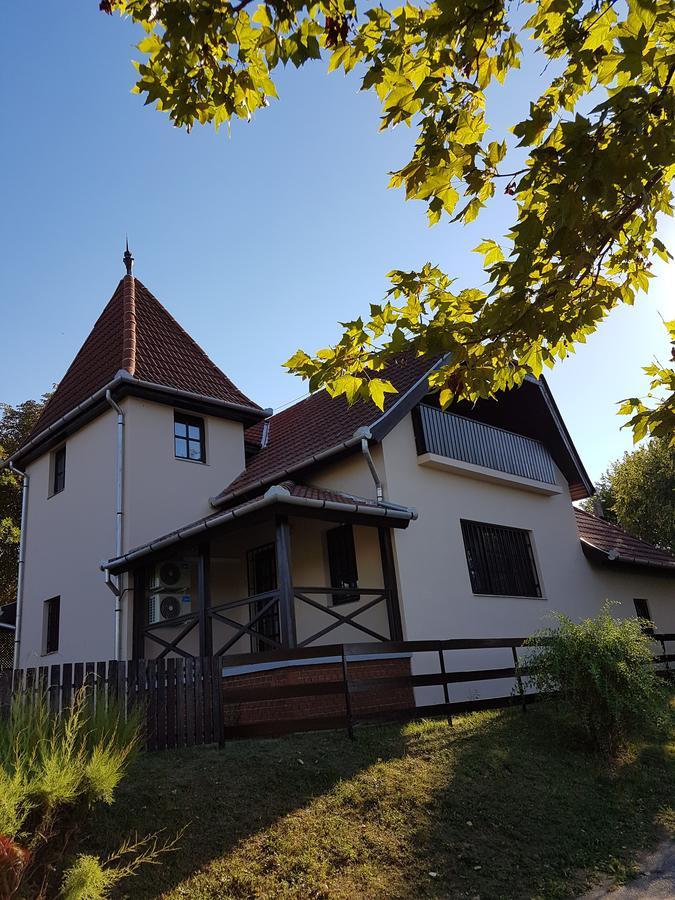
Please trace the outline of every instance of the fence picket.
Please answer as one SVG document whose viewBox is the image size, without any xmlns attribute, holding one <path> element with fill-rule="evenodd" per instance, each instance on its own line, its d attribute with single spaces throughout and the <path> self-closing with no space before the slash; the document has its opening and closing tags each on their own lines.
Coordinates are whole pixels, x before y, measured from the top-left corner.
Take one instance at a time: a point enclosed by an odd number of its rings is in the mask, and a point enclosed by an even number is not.
<svg viewBox="0 0 675 900">
<path fill-rule="evenodd" d="M 179 656 L 176 661 L 176 746 L 180 748 L 186 746 L 186 740 L 187 736 L 186 732 L 187 724 L 185 673 L 185 659 Z"/>
<path fill-rule="evenodd" d="M 166 696 L 166 669 L 164 657 L 157 660 L 157 732 L 157 750 L 167 749 L 167 719 Z"/>
<path fill-rule="evenodd" d="M 166 698 L 167 732 L 167 748 L 172 749 L 176 747 L 176 669 L 174 658 L 167 658 L 166 663 L 166 677 L 167 681 Z"/>
</svg>

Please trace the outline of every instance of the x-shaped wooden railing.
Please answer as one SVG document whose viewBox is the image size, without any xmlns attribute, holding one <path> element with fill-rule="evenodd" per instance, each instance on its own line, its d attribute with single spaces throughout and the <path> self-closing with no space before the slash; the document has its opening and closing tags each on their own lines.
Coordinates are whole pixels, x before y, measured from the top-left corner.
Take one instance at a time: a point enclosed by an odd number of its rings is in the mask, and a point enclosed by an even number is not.
<svg viewBox="0 0 675 900">
<path fill-rule="evenodd" d="M 212 619 L 216 619 L 235 630 L 234 634 L 215 652 L 214 656 L 220 656 L 224 654 L 242 637 L 247 634 L 253 637 L 258 641 L 267 644 L 272 649 L 281 649 L 281 643 L 258 630 L 253 627 L 279 603 L 279 591 L 269 591 L 209 608 L 207 613 Z M 242 623 L 223 615 L 223 611 L 251 605 L 256 603 L 263 604 L 247 622 Z"/>
<path fill-rule="evenodd" d="M 162 651 L 156 658 L 164 658 L 172 651 L 185 658 L 192 659 L 195 655 L 182 649 L 177 645 L 199 624 L 199 614 L 191 613 L 168 620 L 163 620 L 159 622 L 146 625 L 142 632 L 144 637 L 164 647 Z M 185 627 L 170 641 L 165 639 L 154 633 L 158 629 L 173 628 L 185 623 Z"/>
<path fill-rule="evenodd" d="M 362 589 L 322 587 L 302 587 L 294 589 L 294 594 L 296 599 L 334 618 L 336 621 L 298 643 L 298 647 L 305 647 L 344 624 L 348 625 L 365 633 L 379 641 L 389 641 L 391 637 L 382 635 L 361 623 L 355 619 L 377 605 L 388 600 L 388 592 L 383 589 Z M 352 597 L 358 595 L 360 601 L 362 596 L 374 596 L 372 600 L 358 607 L 348 614 L 338 613 L 334 608 L 318 602 L 310 598 L 306 594 L 317 594 L 338 596 L 342 595 Z"/>
</svg>

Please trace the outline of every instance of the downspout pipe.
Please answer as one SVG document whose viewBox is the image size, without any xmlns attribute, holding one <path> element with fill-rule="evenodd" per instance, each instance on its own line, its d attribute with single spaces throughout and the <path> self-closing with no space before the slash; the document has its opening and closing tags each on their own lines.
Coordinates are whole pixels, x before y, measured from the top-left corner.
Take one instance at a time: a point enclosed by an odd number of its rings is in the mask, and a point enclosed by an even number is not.
<svg viewBox="0 0 675 900">
<path fill-rule="evenodd" d="M 382 483 L 379 477 L 370 449 L 369 442 L 372 438 L 372 433 L 368 427 L 360 427 L 355 433 L 354 438 L 361 438 L 361 449 L 374 481 L 376 490 L 376 498 L 378 504 L 382 504 L 384 500 Z"/>
<path fill-rule="evenodd" d="M 20 532 L 19 555 L 17 577 L 17 600 L 15 630 L 13 665 L 15 669 L 19 668 L 24 585 L 27 512 L 30 481 L 30 476 L 24 471 L 19 470 L 10 462 L 8 468 L 22 479 L 22 498 Z"/>
<path fill-rule="evenodd" d="M 115 485 L 116 504 L 115 521 L 115 556 L 120 557 L 123 551 L 124 488 L 125 434 L 125 417 L 122 409 L 113 398 L 111 391 L 107 390 L 105 396 L 107 402 L 117 415 L 117 439 Z M 110 576 L 106 571 L 106 582 L 115 595 L 114 636 L 114 645 L 115 659 L 119 661 L 122 657 L 122 593 L 119 582 L 115 587 L 111 581 Z"/>
</svg>

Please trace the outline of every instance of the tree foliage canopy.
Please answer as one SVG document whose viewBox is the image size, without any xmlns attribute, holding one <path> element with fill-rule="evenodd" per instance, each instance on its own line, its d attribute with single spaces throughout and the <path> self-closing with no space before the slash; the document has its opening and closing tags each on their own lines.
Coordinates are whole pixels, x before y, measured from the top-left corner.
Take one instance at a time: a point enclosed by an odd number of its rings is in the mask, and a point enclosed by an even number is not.
<svg viewBox="0 0 675 900">
<path fill-rule="evenodd" d="M 621 459 L 611 464 L 596 486 L 597 496 L 602 503 L 605 517 L 635 536 L 675 553 L 675 447 L 669 447 L 667 440 L 652 439 L 631 453 L 625 453 Z M 588 511 L 593 513 L 593 500 L 588 500 L 583 505 Z"/>
<path fill-rule="evenodd" d="M 21 519 L 21 479 L 6 469 L 0 472 L 0 605 L 14 600 L 16 592 L 16 571 Z M 50 394 L 46 394 L 39 400 L 28 400 L 14 407 L 7 404 L 0 404 L 0 459 L 5 459 L 12 455 L 26 439 L 36 424 Z"/>
<path fill-rule="evenodd" d="M 435 0 L 388 9 L 378 6 L 357 8 L 356 0 L 239 0 L 102 0 L 100 8 L 128 15 L 144 26 L 136 91 L 165 111 L 177 126 L 191 128 L 195 122 L 219 125 L 236 117 L 247 119 L 277 96 L 272 74 L 278 66 L 327 58 L 329 71 L 357 69 L 362 89 L 375 92 L 381 104 L 381 129 L 405 123 L 417 131 L 412 159 L 391 175 L 390 185 L 425 203 L 432 226 L 444 218 L 463 225 L 476 219 L 499 188 L 513 199 L 513 225 L 504 239 L 486 238 L 475 248 L 482 256 L 488 286 L 457 289 L 451 276 L 430 263 L 417 272 L 389 272 L 391 286 L 383 303 L 371 304 L 370 316 L 346 323 L 339 343 L 312 354 L 299 350 L 286 364 L 294 372 L 351 400 L 368 397 L 381 407 L 392 385 L 379 375 L 391 357 L 406 348 L 420 354 L 449 354 L 432 379 L 444 406 L 456 399 L 473 400 L 519 384 L 573 351 L 619 303 L 633 303 L 638 291 L 647 291 L 654 258 L 671 259 L 656 232 L 658 214 L 670 214 L 675 166 L 675 17 L 672 0 L 528 0 L 531 14 L 523 24 L 519 5 L 505 0 Z M 504 85 L 510 71 L 519 67 L 526 43 L 533 46 L 555 73 L 540 96 L 533 96 L 528 116 L 511 127 L 526 162 L 515 171 L 508 171 L 506 133 L 494 139 L 487 118 L 486 89 Z M 636 440 L 648 433 L 669 437 L 675 430 L 675 369 L 656 361 L 646 369 L 652 386 L 648 398 L 629 398 L 620 410 L 631 417 Z M 675 322 L 667 325 L 675 341 Z"/>
</svg>

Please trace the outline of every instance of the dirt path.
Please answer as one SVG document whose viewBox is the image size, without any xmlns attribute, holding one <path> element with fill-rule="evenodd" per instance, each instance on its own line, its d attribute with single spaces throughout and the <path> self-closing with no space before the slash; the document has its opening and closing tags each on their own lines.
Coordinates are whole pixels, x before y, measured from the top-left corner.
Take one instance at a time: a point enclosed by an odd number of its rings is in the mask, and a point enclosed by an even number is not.
<svg viewBox="0 0 675 900">
<path fill-rule="evenodd" d="M 673 900 L 675 896 L 675 842 L 668 840 L 660 844 L 654 852 L 642 856 L 638 861 L 640 872 L 636 879 L 620 887 L 613 887 L 605 883 L 584 895 L 578 900 L 599 900 L 610 897 L 614 900 Z"/>
</svg>

